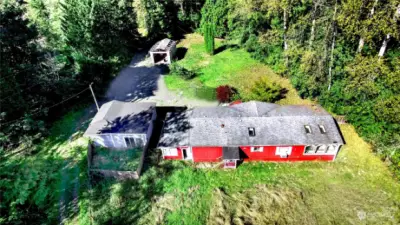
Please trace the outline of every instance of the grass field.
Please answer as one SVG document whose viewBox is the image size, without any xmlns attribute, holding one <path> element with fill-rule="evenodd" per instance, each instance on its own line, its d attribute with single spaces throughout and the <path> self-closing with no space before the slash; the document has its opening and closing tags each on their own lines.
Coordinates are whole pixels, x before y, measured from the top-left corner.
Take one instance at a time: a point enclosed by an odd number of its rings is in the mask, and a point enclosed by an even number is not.
<svg viewBox="0 0 400 225">
<path fill-rule="evenodd" d="M 245 163 L 235 170 L 211 169 L 198 169 L 191 163 L 180 161 L 158 161 L 153 158 L 140 180 L 122 182 L 104 179 L 93 179 L 92 183 L 88 183 L 86 154 L 87 140 L 81 136 L 88 122 L 86 110 L 78 110 L 70 113 L 55 124 L 49 137 L 35 147 L 34 154 L 27 157 L 20 153 L 10 157 L 1 165 L 1 169 L 7 171 L 12 179 L 2 179 L 1 187 L 7 197 L 14 200 L 7 210 L 24 215 L 23 211 L 19 210 L 18 205 L 29 202 L 30 213 L 38 204 L 37 210 L 47 224 L 54 224 L 63 219 L 65 224 L 185 224 L 195 225 L 214 224 L 218 225 L 239 224 L 394 224 L 400 224 L 400 184 L 393 177 L 386 165 L 372 153 L 372 148 L 358 136 L 353 127 L 347 124 L 340 126 L 346 142 L 335 162 L 269 163 Z M 203 51 L 202 40 L 198 35 L 190 35 L 179 44 L 189 48 L 185 58 L 179 63 L 185 63 L 189 67 L 196 67 L 196 59 L 202 65 L 210 65 L 202 68 L 203 76 L 189 81 L 179 81 L 184 83 L 199 82 L 212 86 L 220 84 L 218 80 L 208 73 L 221 74 L 232 74 L 226 78 L 236 87 L 245 89 L 246 82 L 235 83 L 233 79 L 251 80 L 252 76 L 266 75 L 289 90 L 287 97 L 278 103 L 285 104 L 313 104 L 308 100 L 300 99 L 287 80 L 276 75 L 265 66 L 253 61 L 243 50 L 229 49 L 211 57 L 194 53 Z M 224 67 L 224 73 L 214 69 L 225 60 L 235 58 L 241 61 L 238 66 Z M 174 76 L 167 78 L 170 87 L 176 84 Z M 184 89 L 186 95 L 192 95 L 191 91 Z"/>
<path fill-rule="evenodd" d="M 167 75 L 165 79 L 168 88 L 177 92 L 182 92 L 186 97 L 199 98 L 209 100 L 215 100 L 215 88 L 221 85 L 228 84 L 238 89 L 241 94 L 246 95 L 254 82 L 262 76 L 266 77 L 272 82 L 276 82 L 288 90 L 287 97 L 279 101 L 280 104 L 311 104 L 310 101 L 297 98 L 298 94 L 287 79 L 281 77 L 274 73 L 271 69 L 252 58 L 245 50 L 234 47 L 220 40 L 216 41 L 217 54 L 213 56 L 208 55 L 205 51 L 203 37 L 197 34 L 188 34 L 185 39 L 181 40 L 177 47 L 183 49 L 188 49 L 183 59 L 177 61 L 178 64 L 188 69 L 196 71 L 199 75 L 195 79 L 186 80 L 174 74 Z"/>
<path fill-rule="evenodd" d="M 92 200 L 94 211 L 93 219 L 99 224 L 122 222 L 132 224 L 213 224 L 220 225 L 235 224 L 400 224 L 400 183 L 395 180 L 385 164 L 372 153 L 371 146 L 362 140 L 351 125 L 345 124 L 340 126 L 347 144 L 343 147 L 335 162 L 269 163 L 245 163 L 235 170 L 207 169 L 200 169 L 189 163 L 180 161 L 163 161 L 151 164 L 138 182 L 120 182 L 112 181 L 102 182 L 95 186 L 95 196 Z M 193 89 L 187 87 L 193 85 L 203 85 L 209 88 L 228 83 L 244 91 L 258 76 L 266 75 L 269 79 L 278 83 L 290 91 L 285 98 L 278 102 L 282 104 L 314 104 L 309 100 L 302 100 L 287 79 L 277 76 L 267 67 L 251 59 L 247 53 L 238 49 L 228 49 L 211 57 L 205 54 L 202 37 L 196 35 L 188 35 L 178 46 L 188 48 L 187 56 L 178 63 L 190 69 L 200 68 L 201 76 L 191 80 L 183 80 L 173 74 L 166 78 L 168 88 L 183 92 L 187 96 L 201 98 Z"/>
</svg>

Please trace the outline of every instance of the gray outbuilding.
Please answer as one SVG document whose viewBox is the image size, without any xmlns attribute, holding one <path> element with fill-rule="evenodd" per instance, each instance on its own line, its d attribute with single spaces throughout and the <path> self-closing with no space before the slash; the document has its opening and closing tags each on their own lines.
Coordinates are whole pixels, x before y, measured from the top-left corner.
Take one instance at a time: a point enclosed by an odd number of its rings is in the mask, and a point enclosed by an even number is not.
<svg viewBox="0 0 400 225">
<path fill-rule="evenodd" d="M 96 145 L 111 148 L 120 148 L 118 149 L 144 147 L 149 139 L 153 129 L 153 122 L 156 118 L 156 112 L 155 108 L 156 104 L 151 102 L 145 103 L 140 103 L 124 102 L 113 100 L 102 105 L 98 112 L 95 116 L 83 136 L 89 137 Z"/>
<path fill-rule="evenodd" d="M 159 41 L 154 45 L 152 47 L 149 52 L 153 64 L 171 64 L 174 56 L 176 52 L 176 41 L 171 40 L 171 39 L 166 38 L 164 39 Z"/>
</svg>

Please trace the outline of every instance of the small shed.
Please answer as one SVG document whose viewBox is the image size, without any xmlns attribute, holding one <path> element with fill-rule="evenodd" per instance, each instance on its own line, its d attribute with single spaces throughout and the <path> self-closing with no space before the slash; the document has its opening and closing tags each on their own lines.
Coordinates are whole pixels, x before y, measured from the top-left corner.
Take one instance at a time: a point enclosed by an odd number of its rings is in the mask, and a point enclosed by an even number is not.
<svg viewBox="0 0 400 225">
<path fill-rule="evenodd" d="M 176 51 L 176 41 L 171 40 L 171 39 L 166 38 L 160 41 L 159 41 L 154 45 L 152 47 L 149 52 L 153 64 L 171 64 L 171 63 Z"/>
<path fill-rule="evenodd" d="M 156 104 L 151 102 L 143 103 L 124 102 L 113 100 L 102 105 L 90 124 L 84 135 L 84 136 L 88 137 L 98 146 L 102 146 L 108 148 L 128 149 L 137 148 L 141 148 L 145 146 L 151 135 L 153 127 L 153 122 L 156 118 L 156 112 L 155 108 Z"/>
</svg>

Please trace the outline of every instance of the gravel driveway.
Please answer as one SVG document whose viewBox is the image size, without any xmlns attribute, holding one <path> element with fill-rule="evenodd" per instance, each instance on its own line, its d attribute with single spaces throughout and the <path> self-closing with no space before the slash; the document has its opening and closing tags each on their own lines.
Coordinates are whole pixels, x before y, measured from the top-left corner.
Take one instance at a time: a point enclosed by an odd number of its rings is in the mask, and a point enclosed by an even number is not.
<svg viewBox="0 0 400 225">
<path fill-rule="evenodd" d="M 175 93 L 168 90 L 164 81 L 164 77 L 167 70 L 166 66 L 153 66 L 150 59 L 146 57 L 146 53 L 137 53 L 133 58 L 129 65 L 123 69 L 121 71 L 111 82 L 106 95 L 107 100 L 133 101 L 138 102 L 155 102 L 161 106 L 186 106 L 190 107 L 199 106 L 213 106 L 217 105 L 217 102 L 213 102 L 196 99 L 189 99 L 183 96 L 179 93 Z"/>
</svg>

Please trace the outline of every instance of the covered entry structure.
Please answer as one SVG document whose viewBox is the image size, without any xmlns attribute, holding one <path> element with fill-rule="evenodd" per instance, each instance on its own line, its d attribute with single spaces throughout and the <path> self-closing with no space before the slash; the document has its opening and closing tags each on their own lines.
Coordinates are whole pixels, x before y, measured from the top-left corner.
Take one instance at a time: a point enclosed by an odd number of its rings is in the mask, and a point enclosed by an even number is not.
<svg viewBox="0 0 400 225">
<path fill-rule="evenodd" d="M 237 166 L 237 161 L 240 160 L 240 151 L 239 147 L 223 147 L 223 156 L 224 168 L 236 168 Z"/>
<path fill-rule="evenodd" d="M 171 64 L 171 63 L 176 51 L 176 41 L 171 40 L 171 39 L 166 38 L 160 41 L 159 41 L 154 45 L 152 47 L 149 52 L 153 64 Z"/>
</svg>

